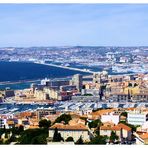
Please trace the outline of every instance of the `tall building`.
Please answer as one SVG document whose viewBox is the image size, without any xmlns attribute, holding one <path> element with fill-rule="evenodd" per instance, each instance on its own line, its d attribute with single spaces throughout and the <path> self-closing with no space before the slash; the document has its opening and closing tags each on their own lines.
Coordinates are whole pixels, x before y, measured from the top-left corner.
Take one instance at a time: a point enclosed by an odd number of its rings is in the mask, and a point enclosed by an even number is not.
<svg viewBox="0 0 148 148">
<path fill-rule="evenodd" d="M 107 71 L 103 71 L 101 72 L 97 72 L 93 73 L 93 82 L 94 84 L 99 83 L 104 83 L 108 81 L 108 72 Z"/>
<path fill-rule="evenodd" d="M 73 76 L 71 81 L 71 85 L 75 85 L 79 92 L 80 90 L 81 92 L 82 86 L 82 78 L 83 78 L 81 74 L 77 74 Z"/>
<path fill-rule="evenodd" d="M 93 82 L 94 84 L 99 83 L 101 83 L 101 73 L 93 73 Z"/>
</svg>

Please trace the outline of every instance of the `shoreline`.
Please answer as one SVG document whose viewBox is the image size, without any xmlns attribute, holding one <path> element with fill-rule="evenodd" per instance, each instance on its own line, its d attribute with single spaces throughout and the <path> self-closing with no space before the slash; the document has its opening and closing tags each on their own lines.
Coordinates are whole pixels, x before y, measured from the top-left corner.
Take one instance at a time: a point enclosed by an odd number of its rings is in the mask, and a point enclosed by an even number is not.
<svg viewBox="0 0 148 148">
<path fill-rule="evenodd" d="M 42 80 L 40 79 L 37 79 L 33 80 L 25 80 L 11 81 L 4 81 L 0 82 L 0 85 L 15 84 L 19 84 L 23 83 L 36 82 Z"/>
<path fill-rule="evenodd" d="M 89 77 L 92 73 L 95 73 L 95 71 L 86 71 L 82 69 L 71 67 L 61 66 L 54 64 L 41 63 L 37 62 L 31 62 L 31 63 L 43 65 L 56 67 L 59 68 L 68 69 L 76 71 L 80 71 L 85 73 L 89 73 Z M 0 82 L 0 86 L 4 85 L 8 85 L 11 84 L 9 85 L 13 84 L 11 85 L 15 84 L 28 83 L 33 82 L 37 82 L 41 80 L 41 79 L 45 79 L 43 78 L 37 78 L 39 79 L 35 79 L 23 80 L 9 81 L 2 81 Z M 122 73 L 124 74 L 120 73 L 121 74 L 116 73 L 114 74 L 109 74 L 109 76 L 125 75 L 134 75 L 138 73 Z M 53 78 L 55 79 L 59 78 L 57 77 Z M 68 76 L 66 78 L 70 77 L 72 76 Z M 11 61 L 6 61 L 9 62 Z"/>
</svg>

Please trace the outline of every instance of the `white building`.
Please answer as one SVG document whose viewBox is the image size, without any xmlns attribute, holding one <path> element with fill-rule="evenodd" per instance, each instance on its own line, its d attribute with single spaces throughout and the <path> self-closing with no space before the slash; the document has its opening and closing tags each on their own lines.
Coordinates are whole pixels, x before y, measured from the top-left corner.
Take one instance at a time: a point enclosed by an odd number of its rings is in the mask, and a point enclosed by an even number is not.
<svg viewBox="0 0 148 148">
<path fill-rule="evenodd" d="M 147 120 L 148 122 L 148 112 L 144 112 L 140 110 L 136 110 L 128 112 L 128 115 L 127 120 L 129 124 L 136 125 L 143 125 Z"/>
<path fill-rule="evenodd" d="M 107 122 L 111 122 L 117 125 L 119 122 L 120 118 L 119 114 L 112 112 L 110 113 L 102 114 L 101 117 L 101 122 L 104 122 L 102 123 Z"/>
</svg>

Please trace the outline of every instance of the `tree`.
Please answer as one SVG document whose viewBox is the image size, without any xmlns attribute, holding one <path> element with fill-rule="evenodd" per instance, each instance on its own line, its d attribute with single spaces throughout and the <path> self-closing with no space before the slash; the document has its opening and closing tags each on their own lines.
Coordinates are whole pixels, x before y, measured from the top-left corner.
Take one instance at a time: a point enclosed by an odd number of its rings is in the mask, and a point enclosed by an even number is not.
<svg viewBox="0 0 148 148">
<path fill-rule="evenodd" d="M 97 136 L 93 138 L 88 144 L 106 144 L 108 137 L 106 136 Z"/>
<path fill-rule="evenodd" d="M 54 123 L 62 123 L 60 122 L 64 121 L 64 124 L 68 124 L 68 122 L 72 119 L 71 116 L 72 115 L 67 114 L 63 114 L 57 118 Z"/>
<path fill-rule="evenodd" d="M 56 127 L 55 130 L 53 137 L 53 142 L 60 142 L 61 140 L 64 141 L 64 139 L 62 138 L 60 133 L 58 133 L 58 129 Z"/>
<path fill-rule="evenodd" d="M 22 132 L 19 139 L 18 138 L 18 143 L 21 144 L 46 144 L 46 139 L 48 136 L 48 129 L 46 128 L 41 128 L 37 129 L 28 129 Z"/>
<path fill-rule="evenodd" d="M 134 83 L 134 87 L 138 86 L 138 84 Z"/>
<path fill-rule="evenodd" d="M 95 128 L 99 126 L 101 123 L 100 119 L 99 119 L 92 121 L 88 123 L 89 128 L 92 129 L 90 128 Z"/>
<path fill-rule="evenodd" d="M 43 119 L 45 120 L 40 120 L 39 123 L 39 127 L 42 127 L 47 128 L 51 126 L 51 121 L 49 120 Z"/>
<path fill-rule="evenodd" d="M 32 140 L 31 144 L 47 144 L 47 142 L 46 138 L 47 138 L 45 134 L 42 134 L 38 136 L 35 136 Z"/>
<path fill-rule="evenodd" d="M 75 144 L 84 144 L 82 137 L 80 136 L 81 137 L 77 140 Z"/>
<path fill-rule="evenodd" d="M 116 139 L 117 141 L 119 138 L 114 131 L 111 132 L 110 141 L 114 143 Z"/>
<path fill-rule="evenodd" d="M 124 116 L 127 117 L 127 112 L 122 112 L 120 116 Z"/>
<path fill-rule="evenodd" d="M 130 83 L 129 82 L 128 87 L 132 87 L 132 83 Z"/>
<path fill-rule="evenodd" d="M 67 142 L 74 141 L 73 137 L 68 137 L 66 140 Z"/>
</svg>

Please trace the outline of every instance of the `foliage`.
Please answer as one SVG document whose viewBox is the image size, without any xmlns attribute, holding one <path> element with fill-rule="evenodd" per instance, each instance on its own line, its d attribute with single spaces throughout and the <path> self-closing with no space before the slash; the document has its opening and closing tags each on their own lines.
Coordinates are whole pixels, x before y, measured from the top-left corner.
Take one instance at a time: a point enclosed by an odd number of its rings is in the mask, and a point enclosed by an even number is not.
<svg viewBox="0 0 148 148">
<path fill-rule="evenodd" d="M 6 144 L 10 144 L 11 142 L 15 142 L 16 140 L 16 138 L 14 134 L 12 134 L 12 136 L 3 143 Z"/>
<path fill-rule="evenodd" d="M 5 136 L 6 140 L 8 137 L 8 133 L 6 131 Z"/>
<path fill-rule="evenodd" d="M 46 144 L 47 142 L 46 143 L 46 139 L 48 136 L 48 129 L 44 128 L 39 128 L 41 129 L 30 129 L 26 130 L 23 132 L 21 134 L 20 138 L 18 139 L 18 143 L 21 144 Z"/>
<path fill-rule="evenodd" d="M 138 86 L 138 84 L 134 83 L 134 87 Z"/>
<path fill-rule="evenodd" d="M 97 136 L 93 138 L 88 144 L 106 144 L 108 137 L 106 136 Z"/>
<path fill-rule="evenodd" d="M 79 118 L 85 121 L 85 126 L 87 123 L 87 117 L 81 117 Z"/>
<path fill-rule="evenodd" d="M 47 136 L 44 134 L 42 134 L 38 136 L 35 136 L 32 140 L 31 144 L 47 144 L 47 139 L 46 141 Z"/>
<path fill-rule="evenodd" d="M 110 140 L 112 142 L 116 142 L 114 141 L 119 139 L 119 138 L 113 130 L 111 133 Z"/>
<path fill-rule="evenodd" d="M 58 133 L 58 129 L 56 127 L 55 130 L 53 137 L 53 142 L 57 142 L 64 141 L 64 139 L 62 138 L 60 133 Z"/>
<path fill-rule="evenodd" d="M 92 129 L 90 128 L 94 128 L 98 127 L 99 124 L 100 126 L 101 122 L 98 118 L 97 120 L 92 121 L 88 123 L 89 128 Z"/>
<path fill-rule="evenodd" d="M 72 119 L 71 116 L 72 115 L 66 114 L 62 114 L 61 116 L 56 119 L 54 123 L 61 123 L 63 120 L 65 124 L 69 124 L 67 123 Z"/>
<path fill-rule="evenodd" d="M 4 144 L 2 139 L 0 139 L 0 144 Z"/>
<path fill-rule="evenodd" d="M 122 112 L 120 116 L 124 116 L 127 117 L 127 112 Z"/>
<path fill-rule="evenodd" d="M 99 125 L 95 131 L 95 134 L 98 136 L 100 136 L 100 127 Z"/>
<path fill-rule="evenodd" d="M 47 128 L 51 126 L 51 121 L 50 120 L 42 119 L 44 120 L 40 120 L 39 123 L 39 127 L 42 127 Z"/>
<path fill-rule="evenodd" d="M 74 141 L 73 137 L 68 137 L 66 140 L 67 142 Z"/>
<path fill-rule="evenodd" d="M 83 144 L 84 144 L 82 137 L 80 135 L 80 137 L 76 142 L 75 144 L 80 144 L 78 145 Z"/>
<path fill-rule="evenodd" d="M 132 87 L 132 83 L 130 83 L 129 82 L 128 87 Z"/>
<path fill-rule="evenodd" d="M 24 128 L 21 124 L 19 127 L 14 127 L 9 130 L 13 133 L 12 134 L 16 135 L 20 135 L 24 130 Z"/>
<path fill-rule="evenodd" d="M 91 94 L 85 94 L 82 96 L 94 96 Z"/>
</svg>

